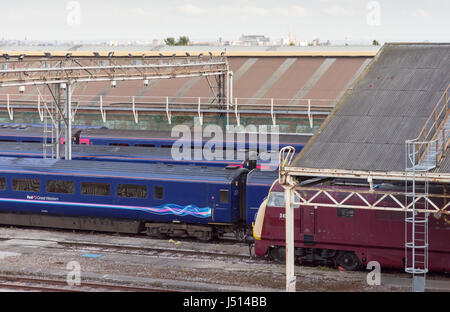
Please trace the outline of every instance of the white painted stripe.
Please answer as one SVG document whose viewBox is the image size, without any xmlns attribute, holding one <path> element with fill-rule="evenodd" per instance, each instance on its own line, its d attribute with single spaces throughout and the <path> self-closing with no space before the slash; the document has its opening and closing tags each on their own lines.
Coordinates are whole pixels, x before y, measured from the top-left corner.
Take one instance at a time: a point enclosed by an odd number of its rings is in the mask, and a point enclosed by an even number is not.
<svg viewBox="0 0 450 312">
<path fill-rule="evenodd" d="M 233 83 L 236 83 L 258 60 L 258 58 L 249 58 L 236 72 L 233 76 Z"/>
<path fill-rule="evenodd" d="M 353 76 L 349 82 L 337 97 L 335 103 L 332 105 L 336 105 L 348 90 L 352 87 L 354 83 L 366 68 L 372 60 L 372 58 L 367 58 L 363 63 L 358 70 Z"/>
<path fill-rule="evenodd" d="M 296 60 L 296 58 L 287 58 L 279 67 L 270 77 L 255 93 L 252 97 L 252 99 L 256 99 L 248 102 L 250 103 L 257 103 L 257 99 L 261 98 L 279 79 L 292 65 Z"/>
<path fill-rule="evenodd" d="M 328 70 L 336 60 L 336 58 L 327 58 L 315 72 L 310 78 L 302 87 L 297 93 L 294 97 L 294 99 L 288 104 L 294 106 L 299 104 L 300 103 L 300 99 L 303 99 L 306 94 L 313 88 L 320 79 Z"/>
</svg>

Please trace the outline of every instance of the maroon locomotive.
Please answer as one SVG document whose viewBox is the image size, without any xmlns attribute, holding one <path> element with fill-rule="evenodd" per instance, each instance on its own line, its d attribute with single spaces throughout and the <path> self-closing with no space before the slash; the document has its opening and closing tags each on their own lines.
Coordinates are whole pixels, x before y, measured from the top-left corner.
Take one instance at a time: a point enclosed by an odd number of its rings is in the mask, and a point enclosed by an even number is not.
<svg viewBox="0 0 450 312">
<path fill-rule="evenodd" d="M 404 268 L 405 254 L 405 213 L 397 211 L 321 207 L 319 203 L 317 206 L 301 205 L 294 206 L 295 230 L 295 256 L 298 264 L 309 263 L 340 266 L 346 270 L 354 270 L 372 261 L 378 261 L 382 268 Z M 255 243 L 255 254 L 259 257 L 267 256 L 276 261 L 283 262 L 285 258 L 285 223 L 284 190 L 276 181 L 267 198 L 259 209 L 254 229 Z M 450 272 L 450 223 L 445 215 L 431 213 L 429 217 L 429 243 L 428 262 L 430 271 L 445 272 Z M 330 198 L 323 194 L 316 198 L 315 202 L 330 203 Z M 367 197 L 374 203 L 379 199 L 379 194 Z M 313 193 L 303 192 L 302 196 L 311 198 Z M 356 203 L 361 200 L 356 197 L 352 201 Z M 340 197 L 337 191 L 333 196 Z"/>
</svg>

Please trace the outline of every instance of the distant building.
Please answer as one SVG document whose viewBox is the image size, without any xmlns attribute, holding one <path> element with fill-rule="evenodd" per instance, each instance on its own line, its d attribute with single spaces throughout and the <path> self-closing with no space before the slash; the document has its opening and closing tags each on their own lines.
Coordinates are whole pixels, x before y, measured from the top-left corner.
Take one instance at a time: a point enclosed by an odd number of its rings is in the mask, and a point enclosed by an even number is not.
<svg viewBox="0 0 450 312">
<path fill-rule="evenodd" d="M 308 41 L 306 40 L 300 40 L 299 42 L 299 46 L 306 47 L 304 46 L 308 46 Z"/>
<path fill-rule="evenodd" d="M 266 46 L 270 45 L 270 38 L 267 37 L 263 35 L 242 35 L 239 40 L 240 44 L 244 45 L 245 46 Z"/>
<path fill-rule="evenodd" d="M 163 44 L 162 40 L 157 39 L 153 39 L 152 41 L 152 45 L 154 46 L 158 46 Z"/>
<path fill-rule="evenodd" d="M 282 38 L 277 42 L 275 43 L 278 45 L 287 46 L 291 43 L 290 42 L 289 38 Z"/>
</svg>

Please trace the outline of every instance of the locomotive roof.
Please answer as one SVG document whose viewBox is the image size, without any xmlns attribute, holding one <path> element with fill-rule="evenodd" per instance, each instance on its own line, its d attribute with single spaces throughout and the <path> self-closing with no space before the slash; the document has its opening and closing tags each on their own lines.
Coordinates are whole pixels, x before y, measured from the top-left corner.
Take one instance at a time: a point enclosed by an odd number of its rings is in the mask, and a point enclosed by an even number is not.
<svg viewBox="0 0 450 312">
<path fill-rule="evenodd" d="M 177 165 L 167 165 L 160 163 L 156 164 L 140 163 L 110 162 L 74 160 L 67 161 L 63 160 L 24 158 L 0 157 L 0 173 L 41 174 L 79 176 L 81 177 L 108 178 L 120 177 L 132 179 L 151 179 L 170 180 L 174 179 L 223 183 L 227 183 L 232 181 L 246 169 L 231 169 L 216 167 Z"/>
</svg>

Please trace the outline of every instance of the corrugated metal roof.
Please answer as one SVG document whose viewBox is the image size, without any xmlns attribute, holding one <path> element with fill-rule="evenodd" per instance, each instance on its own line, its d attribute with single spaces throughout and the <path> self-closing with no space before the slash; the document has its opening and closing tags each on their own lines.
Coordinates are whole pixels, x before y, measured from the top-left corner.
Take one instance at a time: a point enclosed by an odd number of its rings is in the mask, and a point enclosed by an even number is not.
<svg viewBox="0 0 450 312">
<path fill-rule="evenodd" d="M 403 171 L 405 167 L 405 140 L 416 138 L 450 81 L 450 44 L 386 44 L 353 87 L 341 100 L 334 111 L 295 160 L 292 166 L 308 168 L 383 171 Z M 441 172 L 450 172 L 450 160 L 440 167 Z"/>
</svg>

